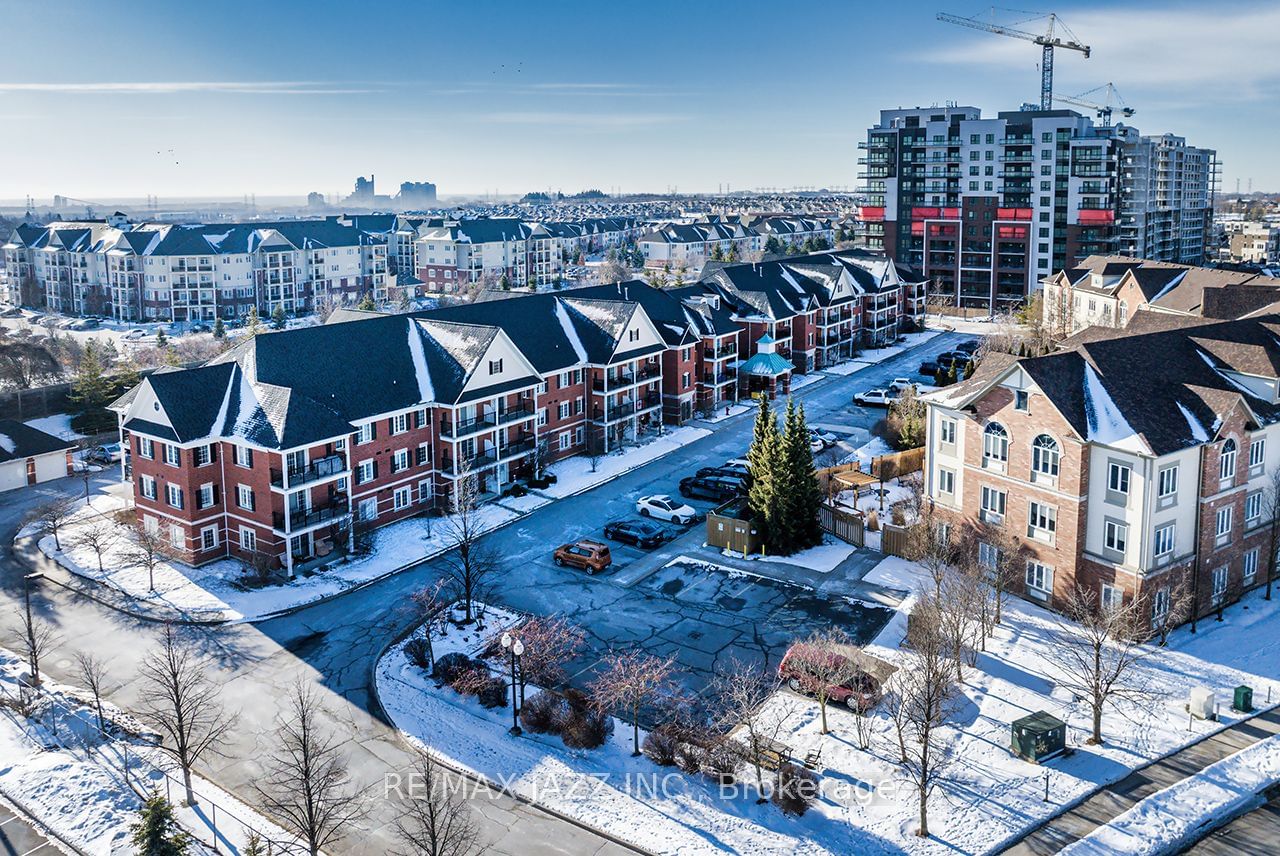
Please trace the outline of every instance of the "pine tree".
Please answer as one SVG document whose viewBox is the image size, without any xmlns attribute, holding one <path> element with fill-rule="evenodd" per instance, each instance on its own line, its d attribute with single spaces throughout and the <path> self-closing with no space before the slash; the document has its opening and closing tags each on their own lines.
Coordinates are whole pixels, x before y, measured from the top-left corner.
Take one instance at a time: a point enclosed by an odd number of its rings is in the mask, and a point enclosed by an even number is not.
<svg viewBox="0 0 1280 856">
<path fill-rule="evenodd" d="M 963 379 L 967 380 L 972 377 L 975 369 L 975 363 L 972 361 L 967 361 L 963 371 Z"/>
<path fill-rule="evenodd" d="M 256 832 L 250 832 L 248 836 L 244 847 L 241 851 L 241 856 L 268 856 L 268 851 L 261 838 Z"/>
<path fill-rule="evenodd" d="M 109 370 L 119 361 L 119 352 L 113 339 L 107 338 L 101 347 L 99 353 L 102 365 L 104 370 Z"/>
<path fill-rule="evenodd" d="M 947 386 L 949 382 L 949 377 L 946 369 L 939 367 L 935 370 L 934 380 L 936 386 L 941 387 Z"/>
<path fill-rule="evenodd" d="M 753 431 L 753 438 L 747 457 L 749 470 L 748 503 L 763 531 L 765 542 L 772 546 L 772 528 L 777 517 L 778 505 L 776 490 L 776 471 L 781 441 L 775 416 L 767 395 L 762 394 L 759 399 L 759 405 Z"/>
<path fill-rule="evenodd" d="M 796 478 L 797 456 L 793 448 L 796 442 L 797 414 L 793 398 L 788 398 L 784 416 L 782 433 L 777 444 L 773 467 L 774 488 L 776 508 L 773 522 L 768 533 L 770 548 L 775 554 L 788 555 L 795 551 L 798 538 L 797 515 L 797 502 L 800 486 Z"/>
<path fill-rule="evenodd" d="M 952 363 L 947 373 L 948 385 L 955 384 L 958 379 L 955 362 Z"/>
<path fill-rule="evenodd" d="M 136 387 L 140 382 L 140 375 L 139 368 L 131 356 L 127 356 L 117 366 L 114 380 L 119 390 L 126 391 Z"/>
<path fill-rule="evenodd" d="M 284 328 L 286 319 L 282 303 L 277 303 L 271 314 L 271 321 L 273 329 L 280 330 Z"/>
<path fill-rule="evenodd" d="M 788 444 L 788 465 L 790 476 L 789 512 L 797 550 L 821 544 L 822 532 L 819 517 L 819 507 L 822 502 L 822 494 L 818 484 L 810 436 L 803 405 L 795 409 L 793 436 Z"/>
<path fill-rule="evenodd" d="M 141 808 L 139 821 L 132 826 L 133 835 L 132 840 L 138 856 L 184 856 L 193 842 L 191 837 L 177 826 L 172 807 L 164 797 L 154 791 L 146 800 Z"/>
<path fill-rule="evenodd" d="M 367 292 L 357 306 L 357 309 L 365 311 L 376 311 L 377 307 L 372 294 Z"/>
<path fill-rule="evenodd" d="M 71 385 L 70 399 L 80 407 L 82 413 L 101 409 L 110 400 L 113 387 L 111 380 L 105 376 L 97 345 L 92 339 L 86 345 L 74 378 Z"/>
<path fill-rule="evenodd" d="M 247 338 L 251 338 L 262 332 L 262 327 L 259 315 L 256 306 L 251 306 L 246 316 L 245 323 L 245 334 Z"/>
<path fill-rule="evenodd" d="M 213 338 L 220 341 L 224 340 L 226 335 L 224 323 L 222 319 L 219 316 L 215 321 L 212 332 Z"/>
<path fill-rule="evenodd" d="M 507 291 L 511 289 L 511 282 L 506 273 L 503 273 L 499 280 L 499 285 L 502 290 Z"/>
<path fill-rule="evenodd" d="M 156 347 L 162 349 L 168 346 L 168 338 L 163 326 L 157 329 L 156 338 Z"/>
</svg>

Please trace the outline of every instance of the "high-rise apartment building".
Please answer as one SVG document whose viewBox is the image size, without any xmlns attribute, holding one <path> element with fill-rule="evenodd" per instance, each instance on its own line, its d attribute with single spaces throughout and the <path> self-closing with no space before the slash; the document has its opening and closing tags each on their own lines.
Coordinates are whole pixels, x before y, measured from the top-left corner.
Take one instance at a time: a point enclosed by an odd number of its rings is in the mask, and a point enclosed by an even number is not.
<svg viewBox="0 0 1280 856">
<path fill-rule="evenodd" d="M 950 105 L 946 107 L 884 110 L 878 125 L 869 130 L 859 176 L 869 200 L 859 216 L 859 240 L 924 274 L 933 283 L 931 293 L 958 305 L 981 308 L 1017 302 L 1036 288 L 1041 279 L 1090 255 L 1120 253 L 1154 260 L 1193 264 L 1203 261 L 1217 167 L 1215 151 L 1190 147 L 1179 136 L 1143 137 L 1132 126 L 1096 126 L 1091 119 L 1069 110 L 1003 112 L 985 119 L 978 108 Z"/>
</svg>

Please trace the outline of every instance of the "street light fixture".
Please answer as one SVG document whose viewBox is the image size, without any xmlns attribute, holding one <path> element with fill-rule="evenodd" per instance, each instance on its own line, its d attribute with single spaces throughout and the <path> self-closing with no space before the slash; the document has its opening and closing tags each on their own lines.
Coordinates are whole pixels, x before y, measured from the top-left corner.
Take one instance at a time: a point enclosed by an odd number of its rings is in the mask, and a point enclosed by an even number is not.
<svg viewBox="0 0 1280 856">
<path fill-rule="evenodd" d="M 517 690 L 517 672 L 520 658 L 524 651 L 524 645 L 520 639 L 512 636 L 511 632 L 504 632 L 501 638 L 501 644 L 503 648 L 508 650 L 510 655 L 511 695 L 513 724 L 509 733 L 515 736 L 519 736 L 523 733 L 518 721 L 519 709 Z"/>
</svg>

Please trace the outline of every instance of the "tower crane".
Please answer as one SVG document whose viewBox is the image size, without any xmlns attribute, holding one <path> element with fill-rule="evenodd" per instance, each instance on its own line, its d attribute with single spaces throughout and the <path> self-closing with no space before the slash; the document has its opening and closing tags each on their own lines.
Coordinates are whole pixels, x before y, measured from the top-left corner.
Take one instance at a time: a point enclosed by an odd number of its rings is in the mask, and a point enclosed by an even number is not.
<svg viewBox="0 0 1280 856">
<path fill-rule="evenodd" d="M 1038 15 L 1008 25 L 995 23 L 996 11 L 1018 11 L 1014 10 L 1001 10 L 991 6 L 990 15 L 992 20 L 988 22 L 979 17 L 964 17 L 947 13 L 938 13 L 936 17 L 941 21 L 1006 36 L 1030 41 L 1042 47 L 1041 76 L 1041 94 L 1040 105 L 1042 110 L 1051 110 L 1052 102 L 1054 48 L 1061 48 L 1078 51 L 1088 58 L 1092 48 L 1081 43 L 1056 14 Z M 1041 20 L 1046 17 L 1049 22 L 1043 35 L 1016 28 L 1033 21 Z M 1059 28 L 1070 38 L 1065 39 L 1055 34 Z"/>
<path fill-rule="evenodd" d="M 1068 104 L 1096 111 L 1096 115 L 1102 120 L 1103 127 L 1109 127 L 1114 109 L 1112 101 L 1119 101 L 1119 110 L 1124 118 L 1128 118 L 1134 115 L 1136 110 L 1126 104 L 1112 83 L 1108 83 L 1075 96 L 1067 96 L 1053 95 L 1054 100 Z M 1105 89 L 1105 97 L 1100 104 L 1090 100 L 1088 97 Z"/>
</svg>

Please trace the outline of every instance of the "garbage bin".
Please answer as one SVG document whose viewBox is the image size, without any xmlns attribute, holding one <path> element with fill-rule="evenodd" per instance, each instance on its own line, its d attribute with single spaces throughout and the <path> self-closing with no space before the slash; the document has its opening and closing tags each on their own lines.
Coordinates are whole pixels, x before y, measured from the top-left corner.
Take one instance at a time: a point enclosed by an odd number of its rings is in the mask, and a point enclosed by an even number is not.
<svg viewBox="0 0 1280 856">
<path fill-rule="evenodd" d="M 1253 693 L 1252 688 L 1246 685 L 1241 685 L 1235 688 L 1233 708 L 1237 711 L 1244 712 L 1252 712 L 1254 708 L 1252 701 L 1252 697 Z"/>
</svg>

